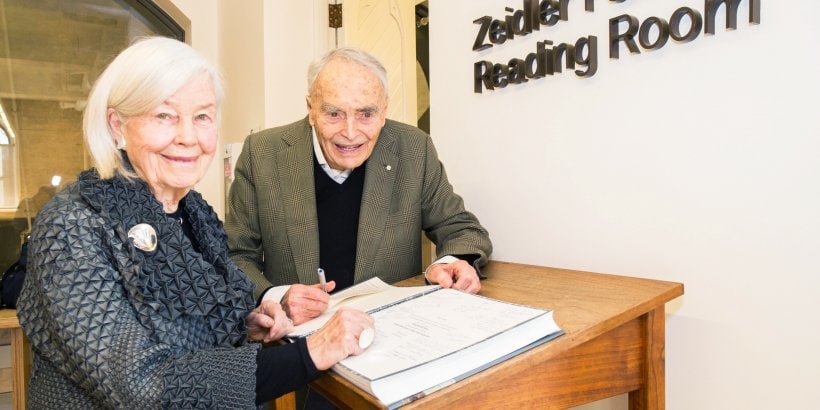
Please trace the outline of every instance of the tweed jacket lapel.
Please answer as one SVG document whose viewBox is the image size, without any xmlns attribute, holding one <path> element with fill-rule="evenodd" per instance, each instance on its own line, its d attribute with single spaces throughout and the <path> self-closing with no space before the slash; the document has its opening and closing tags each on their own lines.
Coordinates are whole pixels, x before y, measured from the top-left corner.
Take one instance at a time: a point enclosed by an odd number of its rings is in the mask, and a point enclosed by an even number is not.
<svg viewBox="0 0 820 410">
<path fill-rule="evenodd" d="M 399 158 L 395 151 L 396 140 L 398 136 L 393 133 L 388 121 L 382 130 L 374 150 L 366 164 L 366 172 L 361 206 L 357 245 L 356 267 L 353 281 L 358 283 L 375 275 L 379 275 L 383 272 L 373 272 L 373 264 L 381 243 L 389 210 L 398 165 Z"/>
<path fill-rule="evenodd" d="M 276 166 L 279 177 L 278 182 L 285 210 L 287 235 L 293 257 L 296 272 L 301 283 L 316 283 L 316 270 L 319 265 L 319 251 L 318 218 L 316 208 L 316 198 L 314 182 L 313 167 L 312 137 L 309 123 L 307 119 L 298 123 L 299 127 L 294 127 L 293 132 L 283 136 L 283 140 L 289 147 L 276 153 Z"/>
</svg>

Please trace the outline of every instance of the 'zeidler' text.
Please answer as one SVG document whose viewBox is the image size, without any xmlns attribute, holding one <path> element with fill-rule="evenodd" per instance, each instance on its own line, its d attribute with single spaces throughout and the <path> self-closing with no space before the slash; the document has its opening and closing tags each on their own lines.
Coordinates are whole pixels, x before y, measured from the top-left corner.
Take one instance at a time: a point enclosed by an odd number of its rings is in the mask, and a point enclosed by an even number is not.
<svg viewBox="0 0 820 410">
<path fill-rule="evenodd" d="M 632 54 L 661 49 L 671 42 L 681 44 L 690 42 L 703 35 L 714 35 L 716 28 L 716 15 L 721 6 L 725 6 L 726 30 L 737 29 L 738 7 L 746 1 L 749 12 L 748 20 L 750 24 L 760 24 L 760 0 L 704 0 L 704 13 L 689 7 L 680 7 L 671 14 L 668 19 L 654 16 L 642 19 L 626 13 L 609 19 L 608 36 L 609 59 L 619 59 L 622 44 Z M 543 39 L 535 41 L 532 51 L 525 56 L 500 63 L 484 59 L 474 63 L 474 93 L 481 93 L 485 90 L 494 90 L 572 71 L 579 78 L 591 78 L 598 70 L 598 37 L 594 35 L 581 36 L 574 42 L 559 42 Z M 563 21 L 568 21 L 570 0 L 524 0 L 521 10 L 506 6 L 504 19 L 494 19 L 490 16 L 483 16 L 473 21 L 478 27 L 472 50 L 476 52 L 485 52 L 506 42 L 525 37 L 541 31 L 542 27 L 551 28 Z M 589 13 L 594 12 L 595 0 L 584 0 L 584 10 Z M 622 3 L 628 0 L 609 0 L 609 2 Z"/>
</svg>

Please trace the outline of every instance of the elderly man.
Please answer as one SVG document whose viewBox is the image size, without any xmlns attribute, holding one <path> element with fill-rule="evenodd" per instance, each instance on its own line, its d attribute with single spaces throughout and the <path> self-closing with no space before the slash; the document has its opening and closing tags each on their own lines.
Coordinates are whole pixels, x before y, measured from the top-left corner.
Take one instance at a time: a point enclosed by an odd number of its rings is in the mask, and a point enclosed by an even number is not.
<svg viewBox="0 0 820 410">
<path fill-rule="evenodd" d="M 311 66 L 308 75 L 307 117 L 291 124 L 262 131 L 247 137 L 236 167 L 236 178 L 231 188 L 226 226 L 232 258 L 257 284 L 257 296 L 279 301 L 294 323 L 298 324 L 317 316 L 327 308 L 328 296 L 317 283 L 317 268 L 323 268 L 328 279 L 326 290 L 341 289 L 376 276 L 390 283 L 421 273 L 421 231 L 436 244 L 439 259 L 425 271 L 428 282 L 476 293 L 480 288 L 478 269 L 486 263 L 492 247 L 488 234 L 474 215 L 465 210 L 461 197 L 454 193 L 429 135 L 414 127 L 385 119 L 388 104 L 386 72 L 382 64 L 371 55 L 353 48 L 334 49 Z"/>
</svg>

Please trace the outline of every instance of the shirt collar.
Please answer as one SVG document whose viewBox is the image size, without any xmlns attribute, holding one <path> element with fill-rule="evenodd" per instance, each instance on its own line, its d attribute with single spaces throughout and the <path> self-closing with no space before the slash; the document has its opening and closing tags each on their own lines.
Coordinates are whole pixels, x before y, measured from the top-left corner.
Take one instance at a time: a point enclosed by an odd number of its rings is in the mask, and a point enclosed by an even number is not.
<svg viewBox="0 0 820 410">
<path fill-rule="evenodd" d="M 339 184 L 343 184 L 348 177 L 352 172 L 352 169 L 340 171 L 331 168 L 328 164 L 319 144 L 317 135 L 314 127 L 311 127 L 313 148 L 317 161 L 324 172 L 332 179 Z"/>
</svg>

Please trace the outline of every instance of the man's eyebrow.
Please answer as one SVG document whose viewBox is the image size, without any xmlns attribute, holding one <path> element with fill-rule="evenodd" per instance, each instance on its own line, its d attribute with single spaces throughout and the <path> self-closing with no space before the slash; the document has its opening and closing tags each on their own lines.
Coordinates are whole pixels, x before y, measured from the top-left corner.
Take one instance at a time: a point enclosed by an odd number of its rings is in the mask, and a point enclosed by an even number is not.
<svg viewBox="0 0 820 410">
<path fill-rule="evenodd" d="M 322 103 L 320 106 L 320 111 L 325 112 L 345 112 L 341 108 L 329 103 Z M 379 110 L 378 106 L 370 105 L 354 110 L 358 113 L 377 113 Z"/>
<path fill-rule="evenodd" d="M 360 108 L 356 110 L 357 112 L 364 113 L 373 113 L 378 112 L 378 107 L 376 106 L 365 106 L 367 107 Z"/>
<path fill-rule="evenodd" d="M 331 104 L 327 103 L 322 103 L 320 107 L 321 112 L 341 111 L 343 111 L 341 109 Z"/>
</svg>

